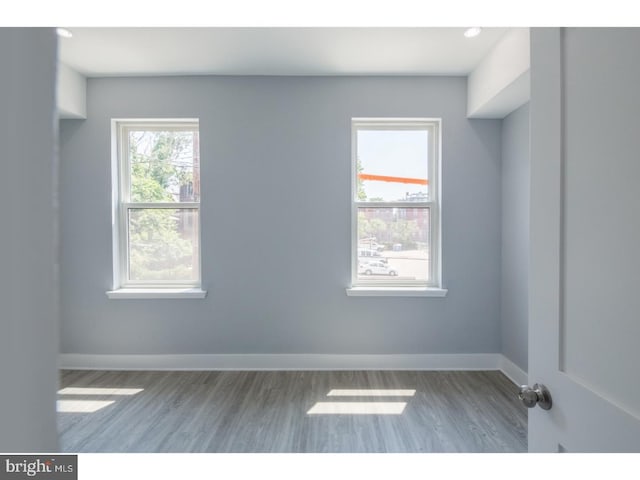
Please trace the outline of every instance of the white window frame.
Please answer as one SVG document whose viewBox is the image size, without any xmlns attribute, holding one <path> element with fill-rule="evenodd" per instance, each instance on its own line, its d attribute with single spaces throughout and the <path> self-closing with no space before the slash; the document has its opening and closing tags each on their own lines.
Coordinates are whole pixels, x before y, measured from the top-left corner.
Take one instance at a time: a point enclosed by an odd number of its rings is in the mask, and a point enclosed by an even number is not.
<svg viewBox="0 0 640 480">
<path fill-rule="evenodd" d="M 351 287 L 347 288 L 347 294 L 351 296 L 445 296 L 447 292 L 442 286 L 441 255 L 441 181 L 440 177 L 442 152 L 441 147 L 441 119 L 435 118 L 352 118 L 352 150 L 351 154 L 352 180 L 351 203 L 352 208 L 351 243 Z M 358 279 L 358 208 L 429 208 L 430 248 L 430 262 L 429 281 L 416 280 L 398 281 L 378 279 Z M 377 202 L 357 200 L 358 179 L 357 164 L 357 134 L 360 129 L 399 130 L 427 130 L 429 134 L 428 168 L 429 188 L 429 200 L 417 202 L 389 201 Z"/>
<path fill-rule="evenodd" d="M 207 293 L 201 290 L 201 268 L 202 256 L 200 195 L 199 202 L 132 202 L 130 198 L 128 140 L 127 132 L 131 130 L 199 131 L 199 120 L 195 118 L 173 119 L 111 119 L 112 193 L 113 271 L 113 290 L 106 293 L 111 298 L 204 298 Z M 177 281 L 161 280 L 150 282 L 129 279 L 128 218 L 129 210 L 138 208 L 145 209 L 155 209 L 196 210 L 198 226 L 198 256 L 195 266 L 197 270 L 196 281 Z"/>
</svg>

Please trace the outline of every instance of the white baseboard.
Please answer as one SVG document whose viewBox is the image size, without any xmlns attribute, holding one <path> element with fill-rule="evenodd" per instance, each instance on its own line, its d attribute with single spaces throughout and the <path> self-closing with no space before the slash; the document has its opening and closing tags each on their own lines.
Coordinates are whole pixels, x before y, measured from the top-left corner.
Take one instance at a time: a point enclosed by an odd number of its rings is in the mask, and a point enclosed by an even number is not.
<svg viewBox="0 0 640 480">
<path fill-rule="evenodd" d="M 108 355 L 60 354 L 59 365 L 61 369 L 122 370 L 502 370 L 514 383 L 519 383 L 522 378 L 526 379 L 526 374 L 501 354 L 487 353 L 483 354 L 390 354 L 386 355 L 314 354 L 216 354 L 190 355 Z"/>
<path fill-rule="evenodd" d="M 501 355 L 499 370 L 500 370 L 514 383 L 518 385 L 523 385 L 528 384 L 528 374 L 505 356 Z"/>
</svg>

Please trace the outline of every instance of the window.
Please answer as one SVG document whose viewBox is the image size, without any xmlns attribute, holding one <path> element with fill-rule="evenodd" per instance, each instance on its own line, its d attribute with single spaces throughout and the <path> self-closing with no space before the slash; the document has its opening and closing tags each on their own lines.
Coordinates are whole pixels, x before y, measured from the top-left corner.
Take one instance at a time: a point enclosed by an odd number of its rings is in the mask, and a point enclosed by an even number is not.
<svg viewBox="0 0 640 480">
<path fill-rule="evenodd" d="M 113 147 L 114 289 L 144 289 L 166 293 L 178 289 L 199 288 L 201 283 L 200 264 L 200 169 L 198 120 L 113 120 L 112 125 Z"/>
<path fill-rule="evenodd" d="M 440 120 L 428 119 L 353 119 L 352 124 L 352 166 L 353 170 L 352 221 L 352 289 L 387 290 L 440 290 L 439 168 L 440 152 Z"/>
</svg>

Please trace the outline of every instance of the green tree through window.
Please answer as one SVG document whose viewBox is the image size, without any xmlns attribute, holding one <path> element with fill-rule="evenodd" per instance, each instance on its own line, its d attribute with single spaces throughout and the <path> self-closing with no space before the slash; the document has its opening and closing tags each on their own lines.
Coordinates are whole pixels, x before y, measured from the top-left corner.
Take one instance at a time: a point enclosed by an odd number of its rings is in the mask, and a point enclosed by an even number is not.
<svg viewBox="0 0 640 480">
<path fill-rule="evenodd" d="M 197 245 L 196 210 L 179 208 L 163 208 L 172 203 L 179 207 L 181 203 L 194 201 L 194 177 L 199 175 L 199 168 L 194 153 L 196 132 L 189 131 L 131 130 L 128 135 L 130 176 L 130 193 L 131 203 L 162 204 L 162 208 L 128 208 L 129 279 L 133 280 L 156 281 L 165 281 L 173 279 L 188 280 L 196 276 Z"/>
</svg>

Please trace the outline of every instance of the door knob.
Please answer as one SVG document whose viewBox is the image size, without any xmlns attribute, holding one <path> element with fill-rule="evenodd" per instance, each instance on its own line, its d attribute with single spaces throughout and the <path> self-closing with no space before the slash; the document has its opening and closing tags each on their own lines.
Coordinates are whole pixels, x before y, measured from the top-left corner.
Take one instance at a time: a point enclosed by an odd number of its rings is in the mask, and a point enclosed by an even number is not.
<svg viewBox="0 0 640 480">
<path fill-rule="evenodd" d="M 534 384 L 532 388 L 527 385 L 521 385 L 518 396 L 524 405 L 529 408 L 533 408 L 536 404 L 545 410 L 549 410 L 553 404 L 549 390 L 542 384 Z"/>
</svg>

